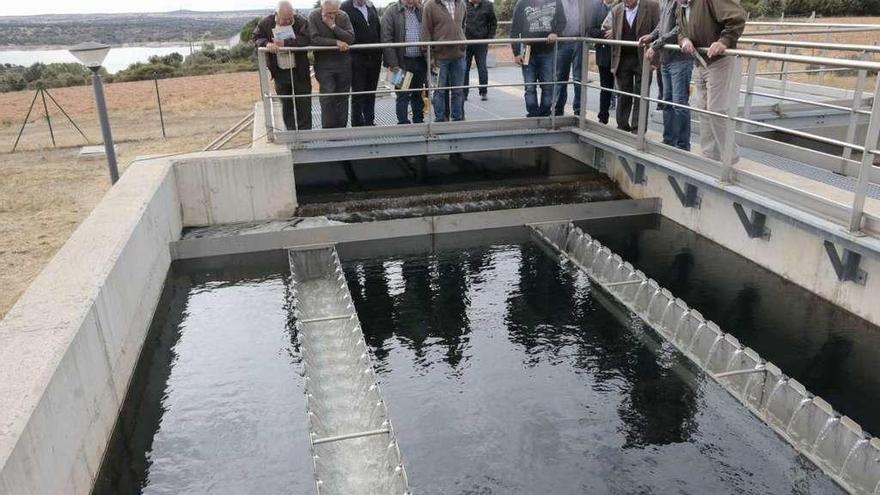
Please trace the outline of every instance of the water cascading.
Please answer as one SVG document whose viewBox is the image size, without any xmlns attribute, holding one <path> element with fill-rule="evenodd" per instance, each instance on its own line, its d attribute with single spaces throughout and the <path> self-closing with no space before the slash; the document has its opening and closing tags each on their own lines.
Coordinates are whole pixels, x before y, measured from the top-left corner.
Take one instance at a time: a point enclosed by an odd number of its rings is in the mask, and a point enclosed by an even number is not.
<svg viewBox="0 0 880 495">
<path fill-rule="evenodd" d="M 409 493 L 408 482 L 400 452 L 358 319 L 335 248 L 320 248 L 288 251 L 293 282 L 294 316 L 303 359 L 311 449 L 313 457 L 318 495 L 337 495 L 374 494 L 403 495 Z"/>
</svg>

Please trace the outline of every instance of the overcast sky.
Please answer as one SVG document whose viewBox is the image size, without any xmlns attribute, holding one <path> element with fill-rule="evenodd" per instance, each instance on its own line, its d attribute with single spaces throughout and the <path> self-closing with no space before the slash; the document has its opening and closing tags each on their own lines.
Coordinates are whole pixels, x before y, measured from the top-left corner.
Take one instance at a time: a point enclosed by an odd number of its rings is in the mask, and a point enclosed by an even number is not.
<svg viewBox="0 0 880 495">
<path fill-rule="evenodd" d="M 4 16 L 41 14 L 100 13 L 157 12 L 162 12 L 178 10 L 217 11 L 261 9 L 272 9 L 277 2 L 276 0 L 261 1 L 255 0 L 149 0 L 112 1 L 108 0 L 80 0 L 75 2 L 55 0 L 46 0 L 39 2 L 17 2 L 10 0 L 2 0 L 3 6 L 0 15 Z M 295 7 L 310 7 L 314 4 L 314 0 L 291 0 Z M 373 0 L 376 5 L 385 5 L 389 0 Z"/>
</svg>

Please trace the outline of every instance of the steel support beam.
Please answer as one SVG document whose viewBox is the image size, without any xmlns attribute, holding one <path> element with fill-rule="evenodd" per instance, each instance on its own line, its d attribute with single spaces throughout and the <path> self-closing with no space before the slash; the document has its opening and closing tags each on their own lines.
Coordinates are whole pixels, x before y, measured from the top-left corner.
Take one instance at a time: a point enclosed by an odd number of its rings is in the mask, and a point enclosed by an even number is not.
<svg viewBox="0 0 880 495">
<path fill-rule="evenodd" d="M 686 208 L 695 208 L 699 209 L 700 205 L 700 198 L 698 194 L 698 187 L 686 181 L 684 189 L 680 186 L 677 179 L 673 175 L 669 175 L 668 180 L 681 205 Z"/>
<path fill-rule="evenodd" d="M 842 282 L 850 281 L 860 285 L 865 285 L 867 280 L 867 273 L 859 268 L 861 259 L 861 255 L 846 249 L 843 250 L 843 257 L 839 255 L 836 247 L 833 242 L 825 240 L 824 246 L 834 270 L 838 278 Z"/>
</svg>

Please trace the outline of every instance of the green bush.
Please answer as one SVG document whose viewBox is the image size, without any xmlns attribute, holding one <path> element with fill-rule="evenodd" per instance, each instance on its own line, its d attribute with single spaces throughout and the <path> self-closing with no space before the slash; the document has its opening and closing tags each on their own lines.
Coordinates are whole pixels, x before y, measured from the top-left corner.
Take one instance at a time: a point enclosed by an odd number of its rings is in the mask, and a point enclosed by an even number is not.
<svg viewBox="0 0 880 495">
<path fill-rule="evenodd" d="M 261 19 L 257 17 L 246 23 L 241 29 L 239 37 L 240 43 L 245 44 L 250 44 L 252 41 L 253 33 L 257 25 Z"/>
<path fill-rule="evenodd" d="M 114 75 L 113 82 L 121 82 L 153 79 L 155 77 L 162 78 L 173 77 L 177 75 L 178 71 L 178 67 L 161 63 L 135 63 Z"/>
</svg>

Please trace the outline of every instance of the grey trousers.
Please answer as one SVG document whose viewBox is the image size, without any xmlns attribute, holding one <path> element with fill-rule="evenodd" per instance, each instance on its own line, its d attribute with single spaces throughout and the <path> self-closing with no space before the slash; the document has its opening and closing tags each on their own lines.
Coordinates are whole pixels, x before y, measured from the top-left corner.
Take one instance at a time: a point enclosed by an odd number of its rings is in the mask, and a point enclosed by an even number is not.
<svg viewBox="0 0 880 495">
<path fill-rule="evenodd" d="M 346 127 L 348 122 L 348 115 L 349 95 L 340 96 L 321 96 L 320 99 L 322 128 L 335 128 Z M 349 92 L 351 88 L 351 65 L 346 63 L 344 67 L 316 69 L 316 77 L 319 83 L 321 94 Z"/>
<path fill-rule="evenodd" d="M 697 93 L 696 108 L 727 114 L 729 84 L 739 84 L 740 78 L 738 74 L 731 74 L 734 67 L 733 58 L 729 56 L 725 56 L 704 68 L 701 64 L 695 63 L 693 82 Z M 713 160 L 721 161 L 727 140 L 725 119 L 719 117 L 699 114 L 700 144 L 703 156 Z M 730 143 L 733 147 L 732 163 L 736 163 L 739 159 L 735 143 Z"/>
</svg>

